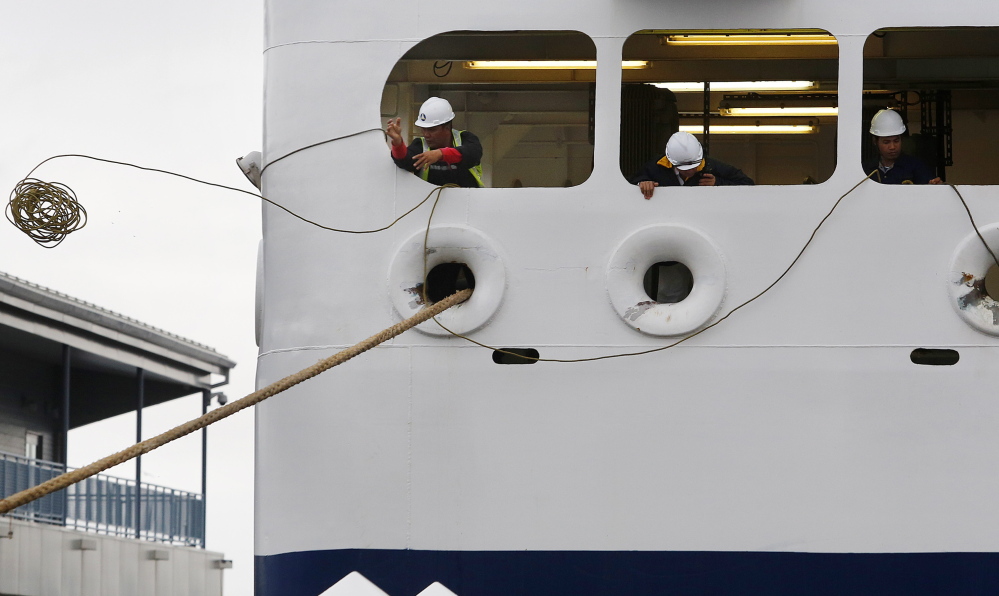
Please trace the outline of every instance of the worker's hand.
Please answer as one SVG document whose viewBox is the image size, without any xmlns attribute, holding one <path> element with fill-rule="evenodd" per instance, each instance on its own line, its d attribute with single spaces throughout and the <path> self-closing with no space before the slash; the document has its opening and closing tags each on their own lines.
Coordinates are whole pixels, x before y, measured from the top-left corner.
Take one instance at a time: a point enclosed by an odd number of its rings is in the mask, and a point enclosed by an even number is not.
<svg viewBox="0 0 999 596">
<path fill-rule="evenodd" d="M 938 185 L 943 184 L 943 182 L 940 177 L 936 177 L 936 178 L 929 180 L 928 184 L 934 185 Z"/>
<path fill-rule="evenodd" d="M 405 145 L 405 142 L 401 134 L 401 118 L 397 118 L 393 119 L 389 119 L 387 123 L 386 133 L 392 141 L 392 145 Z"/>
<path fill-rule="evenodd" d="M 418 154 L 414 156 L 414 165 L 417 170 L 421 170 L 424 169 L 430 165 L 439 161 L 443 158 L 443 152 L 439 149 L 434 149 Z"/>
<path fill-rule="evenodd" d="M 714 175 L 709 173 L 704 173 L 698 181 L 698 186 L 712 186 L 716 185 L 716 179 Z"/>
<path fill-rule="evenodd" d="M 658 183 L 653 181 L 640 181 L 638 185 L 645 199 L 648 200 L 652 197 L 654 190 L 658 185 Z"/>
</svg>

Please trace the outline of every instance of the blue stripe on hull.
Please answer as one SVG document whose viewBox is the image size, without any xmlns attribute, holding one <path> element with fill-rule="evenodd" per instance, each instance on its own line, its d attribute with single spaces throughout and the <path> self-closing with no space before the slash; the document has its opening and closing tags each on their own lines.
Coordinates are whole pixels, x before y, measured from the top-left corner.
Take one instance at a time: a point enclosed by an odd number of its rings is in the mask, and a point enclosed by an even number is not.
<svg viewBox="0 0 999 596">
<path fill-rule="evenodd" d="M 460 596 L 582 596 L 747 595 L 786 596 L 865 595 L 947 596 L 999 594 L 999 553 L 838 554 L 747 552 L 542 551 L 416 551 L 351 549 L 289 553 L 256 558 L 256 596 L 317 596 L 352 571 L 359 572 L 391 596 L 414 596 L 437 580 Z"/>
</svg>

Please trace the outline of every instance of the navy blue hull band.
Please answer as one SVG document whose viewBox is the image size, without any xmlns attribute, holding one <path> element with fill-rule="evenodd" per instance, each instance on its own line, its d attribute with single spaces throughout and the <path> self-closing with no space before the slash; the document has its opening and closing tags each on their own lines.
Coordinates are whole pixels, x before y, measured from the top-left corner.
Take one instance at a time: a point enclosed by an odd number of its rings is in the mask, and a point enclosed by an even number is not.
<svg viewBox="0 0 999 596">
<path fill-rule="evenodd" d="M 425 551 L 354 549 L 290 553 L 256 558 L 256 596 L 317 596 L 351 572 L 356 570 L 391 596 L 415 596 L 437 580 L 459 596 L 713 596 L 718 595 L 815 596 L 852 595 L 963 596 L 999 594 L 999 553 L 921 553 L 899 554 L 744 552 L 547 551 Z"/>
</svg>

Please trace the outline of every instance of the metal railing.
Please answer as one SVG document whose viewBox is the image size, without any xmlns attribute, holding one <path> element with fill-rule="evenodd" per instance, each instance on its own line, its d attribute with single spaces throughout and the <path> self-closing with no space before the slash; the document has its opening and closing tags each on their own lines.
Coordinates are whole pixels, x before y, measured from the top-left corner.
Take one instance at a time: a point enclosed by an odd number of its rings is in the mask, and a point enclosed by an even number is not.
<svg viewBox="0 0 999 596">
<path fill-rule="evenodd" d="M 205 507 L 202 495 L 146 483 L 138 485 L 132 480 L 99 474 L 18 508 L 8 514 L 12 517 L 68 527 L 89 532 L 183 545 L 203 547 L 205 532 Z M 18 456 L 0 452 L 0 498 L 6 497 L 55 477 L 71 469 L 61 464 Z M 136 524 L 136 500 L 140 498 L 142 509 Z"/>
</svg>

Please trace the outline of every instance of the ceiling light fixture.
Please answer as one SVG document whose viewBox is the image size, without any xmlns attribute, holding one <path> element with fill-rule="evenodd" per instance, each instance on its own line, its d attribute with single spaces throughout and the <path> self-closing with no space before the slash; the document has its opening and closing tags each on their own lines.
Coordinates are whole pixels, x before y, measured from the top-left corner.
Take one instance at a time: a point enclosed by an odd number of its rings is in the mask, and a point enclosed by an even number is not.
<svg viewBox="0 0 999 596">
<path fill-rule="evenodd" d="M 733 91 L 791 91 L 812 90 L 817 86 L 815 81 L 710 81 L 710 91 L 728 92 Z M 704 92 L 704 82 L 658 82 L 650 84 L 656 87 L 669 89 L 675 93 L 680 92 Z"/>
<path fill-rule="evenodd" d="M 786 107 L 740 107 L 720 108 L 719 113 L 723 116 L 760 117 L 779 117 L 838 116 L 838 108 L 829 106 L 823 107 L 818 106 L 814 107 L 798 107 L 788 106 Z"/>
<path fill-rule="evenodd" d="M 477 60 L 465 62 L 465 67 L 470 69 L 509 70 L 527 70 L 531 69 L 554 70 L 591 70 L 596 68 L 596 60 L 515 60 L 506 61 L 492 60 Z M 633 60 L 621 62 L 622 69 L 644 69 L 650 66 L 649 61 Z"/>
<path fill-rule="evenodd" d="M 768 34 L 746 33 L 734 33 L 732 34 L 672 34 L 664 36 L 666 43 L 670 45 L 727 45 L 731 46 L 742 45 L 834 45 L 838 42 L 833 35 L 822 33 L 774 33 Z"/>
<path fill-rule="evenodd" d="M 720 134 L 811 134 L 818 131 L 818 127 L 814 125 L 709 125 L 709 131 L 711 135 Z M 703 134 L 703 125 L 680 125 L 680 131 L 695 134 Z"/>
</svg>

